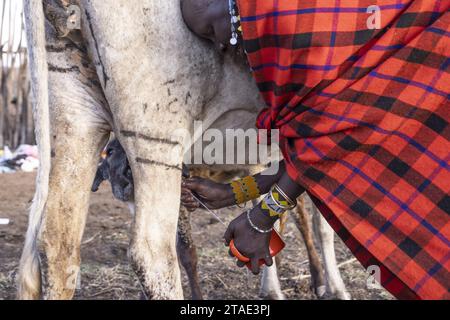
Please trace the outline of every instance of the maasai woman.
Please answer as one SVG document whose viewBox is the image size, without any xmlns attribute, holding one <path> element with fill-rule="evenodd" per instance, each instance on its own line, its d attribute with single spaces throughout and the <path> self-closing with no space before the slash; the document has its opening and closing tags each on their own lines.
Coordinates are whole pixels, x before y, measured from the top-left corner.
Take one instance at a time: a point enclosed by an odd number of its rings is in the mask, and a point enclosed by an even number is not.
<svg viewBox="0 0 450 320">
<path fill-rule="evenodd" d="M 182 202 L 193 210 L 198 206 L 189 191 L 194 191 L 208 204 L 215 208 L 246 201 L 261 194 L 268 194 L 259 205 L 235 219 L 230 225 L 225 235 L 226 244 L 233 239 L 238 250 L 250 258 L 253 272 L 258 272 L 258 260 L 263 258 L 268 266 L 273 262 L 268 253 L 269 231 L 281 213 L 293 206 L 298 195 L 306 190 L 330 224 L 364 266 L 377 265 L 381 271 L 381 284 L 398 298 L 433 299 L 450 299 L 450 129 L 449 125 L 450 69 L 450 1 L 433 0 L 369 0 L 349 1 L 309 0 L 289 1 L 267 0 L 182 0 L 183 16 L 189 28 L 200 36 L 212 40 L 221 51 L 235 44 L 242 46 L 267 107 L 258 117 L 257 128 L 280 130 L 280 144 L 285 160 L 280 173 L 276 176 L 247 177 L 230 185 L 222 185 L 196 178 L 185 181 Z"/>
</svg>

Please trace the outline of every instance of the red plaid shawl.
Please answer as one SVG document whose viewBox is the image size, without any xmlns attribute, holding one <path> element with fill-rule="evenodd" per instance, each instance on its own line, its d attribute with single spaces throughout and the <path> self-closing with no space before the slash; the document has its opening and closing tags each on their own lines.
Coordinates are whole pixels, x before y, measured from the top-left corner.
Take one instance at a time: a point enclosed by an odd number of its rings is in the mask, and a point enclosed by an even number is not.
<svg viewBox="0 0 450 320">
<path fill-rule="evenodd" d="M 258 117 L 258 128 L 280 128 L 282 150 L 288 165 L 288 173 L 308 190 L 329 222 L 364 266 L 377 265 L 381 268 L 381 283 L 398 298 L 449 299 L 450 279 L 450 196 L 450 153 L 449 100 L 450 0 L 426 0 L 238 0 L 245 47 L 258 86 L 268 106 Z M 375 3 L 381 10 L 381 30 L 369 30 L 367 8 Z"/>
</svg>

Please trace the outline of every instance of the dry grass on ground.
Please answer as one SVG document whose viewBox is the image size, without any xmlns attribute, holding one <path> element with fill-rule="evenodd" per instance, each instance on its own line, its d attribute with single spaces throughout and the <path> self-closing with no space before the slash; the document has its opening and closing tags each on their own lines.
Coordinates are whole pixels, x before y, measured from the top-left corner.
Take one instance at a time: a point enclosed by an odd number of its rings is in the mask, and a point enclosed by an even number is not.
<svg viewBox="0 0 450 320">
<path fill-rule="evenodd" d="M 108 185 L 104 184 L 98 193 L 93 194 L 82 249 L 82 265 L 81 290 L 77 290 L 76 299 L 140 299 L 140 286 L 129 265 L 127 256 L 128 240 L 128 230 L 130 226 L 131 218 L 125 205 L 113 199 Z M 220 240 L 225 228 L 220 224 L 214 222 L 206 212 L 200 211 L 193 216 L 192 221 L 194 236 L 198 249 L 200 281 L 206 299 L 258 299 L 259 278 L 247 273 L 245 269 L 238 269 Z M 33 195 L 35 174 L 16 173 L 8 175 L 0 175 L 0 218 L 9 218 L 12 222 L 7 226 L 0 226 L 0 299 L 13 299 L 15 295 L 15 287 L 14 282 L 27 223 L 27 210 Z M 290 220 L 284 237 L 287 244 L 280 269 L 280 277 L 283 291 L 288 299 L 316 299 L 309 288 L 307 256 L 299 232 Z M 341 269 L 345 284 L 354 299 L 392 299 L 390 295 L 382 289 L 366 289 L 366 273 L 359 263 L 353 260 L 349 251 L 345 248 L 340 240 L 336 238 L 336 251 L 339 263 L 347 262 Z M 220 213 L 226 221 L 230 221 L 238 210 L 224 210 Z M 186 297 L 190 296 L 186 275 L 183 270 L 183 285 Z"/>
</svg>

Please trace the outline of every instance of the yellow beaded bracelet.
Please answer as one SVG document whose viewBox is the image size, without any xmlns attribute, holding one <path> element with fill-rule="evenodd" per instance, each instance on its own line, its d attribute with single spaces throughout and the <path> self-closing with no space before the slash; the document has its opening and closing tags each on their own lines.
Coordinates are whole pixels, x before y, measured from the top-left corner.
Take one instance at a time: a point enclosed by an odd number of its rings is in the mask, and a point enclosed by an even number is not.
<svg viewBox="0 0 450 320">
<path fill-rule="evenodd" d="M 252 176 L 246 176 L 248 177 L 231 182 L 231 186 L 236 200 L 236 204 L 241 204 L 254 199 L 260 197 L 260 191 L 257 184 L 256 179 Z"/>
<path fill-rule="evenodd" d="M 236 204 L 240 204 L 246 202 L 246 197 L 241 184 L 240 181 L 241 180 L 237 180 L 232 182 L 231 183 L 232 190 L 235 196 Z"/>
<path fill-rule="evenodd" d="M 260 191 L 257 184 L 256 179 L 252 176 L 248 176 L 244 178 L 241 181 L 242 186 L 246 195 L 246 199 L 247 201 L 255 199 L 260 197 Z"/>
</svg>

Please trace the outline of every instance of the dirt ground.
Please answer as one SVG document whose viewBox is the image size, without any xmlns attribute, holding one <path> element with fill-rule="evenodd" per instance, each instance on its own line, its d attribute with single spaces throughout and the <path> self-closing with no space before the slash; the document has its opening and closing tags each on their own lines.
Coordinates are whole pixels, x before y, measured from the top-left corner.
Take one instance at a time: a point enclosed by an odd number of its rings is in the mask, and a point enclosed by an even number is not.
<svg viewBox="0 0 450 320">
<path fill-rule="evenodd" d="M 99 191 L 92 196 L 90 210 L 82 247 L 81 289 L 76 292 L 75 299 L 140 299 L 139 285 L 129 265 L 127 255 L 128 241 L 128 231 L 131 220 L 127 207 L 112 197 L 109 185 L 103 184 Z M 259 277 L 251 275 L 244 269 L 238 269 L 222 244 L 221 239 L 224 229 L 222 225 L 214 222 L 206 211 L 199 211 L 194 214 L 192 221 L 194 239 L 197 245 L 199 258 L 199 275 L 205 299 L 258 299 Z M 11 220 L 10 225 L 0 225 L 0 299 L 15 299 L 15 278 L 27 223 L 27 211 L 33 196 L 35 174 L 15 173 L 0 175 L 0 218 L 7 218 Z M 300 234 L 293 222 L 289 221 L 284 237 L 286 244 L 279 273 L 284 294 L 289 299 L 316 299 L 310 289 L 307 255 Z M 336 252 L 339 263 L 344 263 L 340 270 L 348 290 L 354 299 L 393 299 L 384 289 L 366 289 L 367 274 L 358 262 L 351 260 L 352 256 L 339 239 L 336 239 Z M 235 210 L 222 210 L 221 214 L 227 223 L 239 212 Z M 183 284 L 186 299 L 190 297 L 186 275 L 182 270 Z"/>
</svg>

